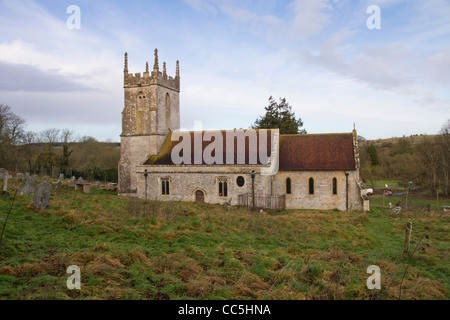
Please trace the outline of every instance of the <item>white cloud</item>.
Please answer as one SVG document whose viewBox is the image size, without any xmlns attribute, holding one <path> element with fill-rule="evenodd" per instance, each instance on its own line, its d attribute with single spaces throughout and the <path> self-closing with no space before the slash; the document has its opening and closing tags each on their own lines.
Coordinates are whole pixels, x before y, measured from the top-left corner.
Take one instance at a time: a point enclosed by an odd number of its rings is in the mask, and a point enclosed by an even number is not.
<svg viewBox="0 0 450 320">
<path fill-rule="evenodd" d="M 218 11 L 212 1 L 206 0 L 183 0 L 184 2 L 194 9 L 200 11 L 204 13 L 212 14 L 216 14 Z"/>
<path fill-rule="evenodd" d="M 417 66 L 420 73 L 434 80 L 438 83 L 446 83 L 446 84 L 450 83 L 450 47 L 448 49 L 442 52 L 434 54 L 428 57 L 422 61 L 418 62 Z"/>
<path fill-rule="evenodd" d="M 332 1 L 326 0 L 295 0 L 289 5 L 294 8 L 295 16 L 293 23 L 293 34 L 302 38 L 306 38 L 318 34 L 330 20 L 329 12 L 333 9 Z"/>
</svg>

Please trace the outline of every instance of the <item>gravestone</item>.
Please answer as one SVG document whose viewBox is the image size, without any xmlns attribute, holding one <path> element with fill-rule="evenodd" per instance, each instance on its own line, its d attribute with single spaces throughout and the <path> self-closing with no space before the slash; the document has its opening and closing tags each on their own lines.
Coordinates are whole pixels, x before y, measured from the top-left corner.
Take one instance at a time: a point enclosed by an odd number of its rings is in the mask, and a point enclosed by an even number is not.
<svg viewBox="0 0 450 320">
<path fill-rule="evenodd" d="M 43 180 L 44 182 L 48 182 L 50 179 L 51 178 L 47 175 L 45 175 L 44 177 L 43 175 Z"/>
<path fill-rule="evenodd" d="M 36 175 L 33 175 L 31 176 L 33 180 L 33 182 L 36 182 L 38 180 L 39 176 L 35 174 Z"/>
<path fill-rule="evenodd" d="M 59 179 L 61 182 L 64 181 L 64 174 L 62 173 L 60 173 Z"/>
<path fill-rule="evenodd" d="M 68 187 L 75 187 L 76 185 L 75 186 L 76 180 L 75 182 L 75 177 L 72 177 L 68 182 Z"/>
<path fill-rule="evenodd" d="M 84 178 L 80 177 L 77 182 L 77 184 L 81 184 L 84 183 L 83 179 Z"/>
<path fill-rule="evenodd" d="M 55 191 L 59 191 L 61 188 L 62 184 L 61 180 L 58 180 L 58 181 L 54 183 L 55 187 Z"/>
<path fill-rule="evenodd" d="M 17 173 L 16 178 L 20 180 L 24 180 L 24 174 L 22 173 Z"/>
<path fill-rule="evenodd" d="M 7 190 L 8 180 L 12 178 L 11 174 L 10 176 L 7 170 L 3 170 L 3 172 L 0 172 L 0 180 L 4 181 L 3 182 L 3 187 L 2 191 L 7 192 Z"/>
<path fill-rule="evenodd" d="M 44 209 L 48 207 L 49 205 L 52 188 L 52 185 L 46 182 L 43 182 L 36 187 L 36 190 L 34 196 L 33 206 L 36 208 L 40 209 Z"/>
<path fill-rule="evenodd" d="M 25 177 L 25 182 L 24 186 L 20 189 L 20 194 L 23 195 L 32 195 L 34 192 L 34 181 L 33 177 L 30 176 L 28 172 Z"/>
</svg>

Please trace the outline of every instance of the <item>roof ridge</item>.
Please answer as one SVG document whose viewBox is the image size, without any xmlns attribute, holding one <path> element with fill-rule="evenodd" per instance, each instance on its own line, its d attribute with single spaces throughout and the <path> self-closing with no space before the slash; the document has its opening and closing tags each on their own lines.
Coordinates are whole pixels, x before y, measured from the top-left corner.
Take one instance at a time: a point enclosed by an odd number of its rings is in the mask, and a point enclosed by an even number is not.
<svg viewBox="0 0 450 320">
<path fill-rule="evenodd" d="M 352 133 L 351 132 L 348 132 L 344 133 L 324 133 L 306 134 L 280 134 L 280 137 L 287 137 L 304 136 L 318 136 L 335 135 L 352 135 Z"/>
</svg>

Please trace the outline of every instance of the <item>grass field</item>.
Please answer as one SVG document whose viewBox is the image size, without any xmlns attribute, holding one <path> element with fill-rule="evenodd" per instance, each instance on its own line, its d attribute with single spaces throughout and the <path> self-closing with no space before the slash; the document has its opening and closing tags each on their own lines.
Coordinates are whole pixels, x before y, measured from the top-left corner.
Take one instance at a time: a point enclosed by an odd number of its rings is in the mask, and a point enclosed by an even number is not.
<svg viewBox="0 0 450 320">
<path fill-rule="evenodd" d="M 397 217 L 392 216 L 389 209 L 381 208 L 381 197 L 373 197 L 374 208 L 371 213 L 295 210 L 277 214 L 253 213 L 244 209 L 234 208 L 229 212 L 222 206 L 191 203 L 165 203 L 145 202 L 120 198 L 108 191 L 93 190 L 90 196 L 66 188 L 52 195 L 50 209 L 37 213 L 31 206 L 32 196 L 19 197 L 9 218 L 0 252 L 0 299 L 282 299 L 448 299 L 450 286 L 449 254 L 450 250 L 449 216 L 438 212 L 403 212 Z M 71 264 L 81 267 L 81 290 L 70 290 L 66 288 L 67 269 Z M 370 290 L 366 288 L 367 268 L 371 265 L 380 266 L 382 290 Z M 408 221 L 413 222 L 413 229 L 410 256 L 403 255 L 404 229 Z M 0 226 L 2 228 L 11 199 L 0 198 Z"/>
</svg>

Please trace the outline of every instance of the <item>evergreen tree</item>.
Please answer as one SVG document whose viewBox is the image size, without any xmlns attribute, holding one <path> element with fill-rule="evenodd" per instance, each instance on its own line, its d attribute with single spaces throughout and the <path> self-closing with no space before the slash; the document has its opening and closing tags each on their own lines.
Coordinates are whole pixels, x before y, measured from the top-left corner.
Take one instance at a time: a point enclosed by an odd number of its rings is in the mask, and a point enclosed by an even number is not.
<svg viewBox="0 0 450 320">
<path fill-rule="evenodd" d="M 378 155 L 378 153 L 376 147 L 372 144 L 366 148 L 367 155 L 368 154 L 369 154 L 372 166 L 376 166 L 380 165 L 380 161 Z"/>
<path fill-rule="evenodd" d="M 281 97 L 279 103 L 276 102 L 274 98 L 270 95 L 269 101 L 269 105 L 265 107 L 266 113 L 264 116 L 260 116 L 255 122 L 252 126 L 252 129 L 274 129 L 278 128 L 280 130 L 280 134 L 307 134 L 306 130 L 302 129 L 303 123 L 300 118 L 296 119 L 295 114 L 292 110 L 292 105 L 291 107 L 284 97 L 282 100 Z"/>
</svg>

